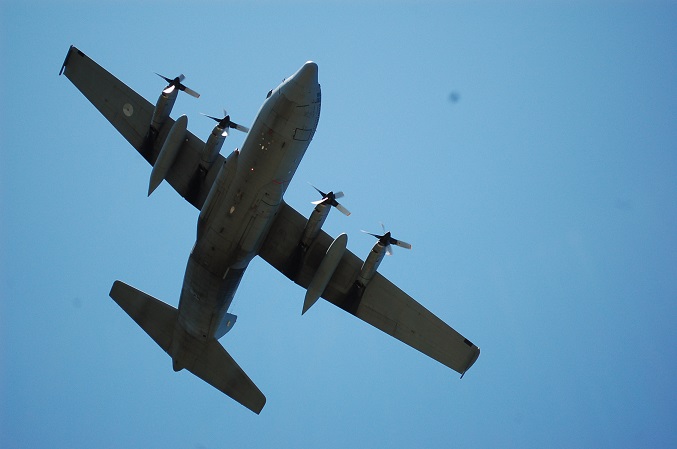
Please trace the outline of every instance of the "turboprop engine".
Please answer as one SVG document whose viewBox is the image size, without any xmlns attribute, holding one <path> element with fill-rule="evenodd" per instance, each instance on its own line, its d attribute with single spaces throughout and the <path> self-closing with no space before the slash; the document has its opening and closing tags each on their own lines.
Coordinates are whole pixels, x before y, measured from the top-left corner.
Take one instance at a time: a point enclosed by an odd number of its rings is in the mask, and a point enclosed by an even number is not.
<svg viewBox="0 0 677 449">
<path fill-rule="evenodd" d="M 238 124 L 232 121 L 226 111 L 224 109 L 224 117 L 221 119 L 204 114 L 203 115 L 216 121 L 217 125 L 213 129 L 208 139 L 202 152 L 201 161 L 202 168 L 209 169 L 216 159 L 228 134 L 228 129 L 235 129 L 245 133 L 249 132 L 249 128 Z"/>
<path fill-rule="evenodd" d="M 200 94 L 182 84 L 182 82 L 186 77 L 182 74 L 173 79 L 168 78 L 162 75 L 155 73 L 169 83 L 167 87 L 162 92 L 159 97 L 154 110 L 150 126 L 151 126 L 151 132 L 156 135 L 170 114 L 177 97 L 179 91 L 184 91 L 188 94 L 196 98 L 199 98 Z"/>
<path fill-rule="evenodd" d="M 392 255 L 392 249 L 391 245 L 395 245 L 407 249 L 411 249 L 412 248 L 411 244 L 393 238 L 390 232 L 386 232 L 382 223 L 382 227 L 384 232 L 382 235 L 373 234 L 365 231 L 362 231 L 377 238 L 378 240 L 370 252 L 363 265 L 356 281 L 362 289 L 366 287 L 375 274 L 385 255 Z"/>
<path fill-rule="evenodd" d="M 345 195 L 340 191 L 335 193 L 332 191 L 325 193 L 313 186 L 322 197 L 322 199 L 311 203 L 316 205 L 304 229 L 300 243 L 302 249 L 307 249 L 312 243 L 319 233 L 332 207 L 336 208 L 346 216 L 351 215 L 349 211 L 336 201 Z"/>
<path fill-rule="evenodd" d="M 335 207 L 348 217 L 351 213 L 336 200 L 344 196 L 343 192 L 333 192 L 325 193 L 313 186 L 322 197 L 322 200 L 312 201 L 315 207 L 308 220 L 302 234 L 301 238 L 295 251 L 290 257 L 285 273 L 290 279 L 295 279 L 302 265 L 305 256 L 308 250 L 318 235 L 332 207 Z M 305 301 L 308 306 L 304 306 L 304 313 L 318 298 Z M 316 290 L 320 290 L 318 296 L 322 293 L 323 287 L 321 290 L 318 285 Z M 339 243 L 333 251 L 338 252 Z"/>
</svg>

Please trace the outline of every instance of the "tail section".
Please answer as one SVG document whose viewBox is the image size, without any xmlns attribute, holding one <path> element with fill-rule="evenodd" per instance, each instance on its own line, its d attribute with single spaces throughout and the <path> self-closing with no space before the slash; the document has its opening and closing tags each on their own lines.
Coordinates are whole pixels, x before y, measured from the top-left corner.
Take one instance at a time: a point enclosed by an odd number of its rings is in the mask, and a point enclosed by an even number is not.
<svg viewBox="0 0 677 449">
<path fill-rule="evenodd" d="M 177 309 L 120 281 L 116 281 L 113 285 L 110 292 L 110 296 L 143 330 L 167 353 L 171 356 L 171 346 L 174 330 L 178 315 Z"/>
<path fill-rule="evenodd" d="M 175 371 L 184 368 L 246 407 L 259 414 L 267 399 L 223 347 L 213 338 L 203 342 L 194 338 L 177 324 L 178 312 L 175 308 L 120 281 L 116 281 L 113 285 L 110 294 L 111 298 L 168 354 L 173 358 Z"/>
</svg>

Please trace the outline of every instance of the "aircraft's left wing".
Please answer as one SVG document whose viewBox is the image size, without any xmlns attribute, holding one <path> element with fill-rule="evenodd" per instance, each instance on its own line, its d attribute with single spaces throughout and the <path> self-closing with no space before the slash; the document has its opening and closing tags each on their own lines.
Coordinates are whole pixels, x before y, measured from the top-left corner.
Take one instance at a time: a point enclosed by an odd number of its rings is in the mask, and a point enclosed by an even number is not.
<svg viewBox="0 0 677 449">
<path fill-rule="evenodd" d="M 377 272 L 360 297 L 355 293 L 355 282 L 364 262 L 351 252 L 346 250 L 322 295 L 328 301 L 456 371 L 463 375 L 479 357 L 480 349 L 387 279 Z M 258 255 L 302 287 L 308 288 L 333 239 L 322 230 L 302 258 L 297 248 L 307 220 L 284 202 Z"/>
<path fill-rule="evenodd" d="M 174 121 L 169 117 L 160 130 L 158 136 L 150 146 L 146 139 L 155 106 L 126 85 L 74 46 L 71 46 L 62 66 L 62 72 L 142 156 L 153 166 Z M 204 147 L 204 142 L 188 131 L 187 136 L 179 151 L 178 155 L 165 179 L 169 182 L 178 193 L 197 208 L 201 208 L 216 176 L 225 159 L 221 154 L 207 173 L 198 173 L 200 158 L 200 152 Z"/>
</svg>

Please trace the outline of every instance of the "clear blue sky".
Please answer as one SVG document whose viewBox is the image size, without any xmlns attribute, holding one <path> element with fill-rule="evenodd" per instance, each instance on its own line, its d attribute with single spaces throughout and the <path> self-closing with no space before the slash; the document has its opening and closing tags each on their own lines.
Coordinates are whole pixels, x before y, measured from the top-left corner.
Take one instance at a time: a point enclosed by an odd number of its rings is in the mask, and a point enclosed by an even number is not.
<svg viewBox="0 0 677 449">
<path fill-rule="evenodd" d="M 1 67 L 0 226 L 0 446 L 4 448 L 90 448 L 153 447 L 207 449 L 225 447 L 422 448 L 677 447 L 677 27 L 677 5 L 673 2 L 334 2 L 320 7 L 308 2 L 59 2 L 5 1 L 0 4 Z M 250 125 L 267 92 L 310 58 L 318 63 L 324 103 L 318 131 L 285 199 L 301 212 L 310 213 L 316 193 L 306 184 L 345 191 L 350 218 L 333 213 L 325 228 L 334 235 L 347 231 L 351 251 L 365 256 L 374 242 L 359 229 L 378 230 L 380 220 L 415 248 L 386 259 L 380 271 L 483 349 L 481 357 L 463 381 L 452 371 L 322 301 L 301 317 L 304 292 L 262 261 L 252 262 L 233 304 L 238 325 L 221 341 L 267 396 L 269 402 L 258 417 L 187 372 L 173 373 L 170 359 L 107 297 L 112 282 L 119 278 L 176 306 L 188 254 L 194 241 L 197 212 L 165 184 L 146 198 L 150 168 L 58 70 L 70 44 L 74 44 L 153 103 L 164 85 L 152 72 L 173 76 L 183 72 L 201 99 L 179 96 L 173 115 L 187 113 L 191 131 L 205 139 L 214 123 L 198 113 L 218 114 L 225 106 L 236 121 Z M 235 132 L 226 141 L 224 153 L 243 143 Z"/>
</svg>

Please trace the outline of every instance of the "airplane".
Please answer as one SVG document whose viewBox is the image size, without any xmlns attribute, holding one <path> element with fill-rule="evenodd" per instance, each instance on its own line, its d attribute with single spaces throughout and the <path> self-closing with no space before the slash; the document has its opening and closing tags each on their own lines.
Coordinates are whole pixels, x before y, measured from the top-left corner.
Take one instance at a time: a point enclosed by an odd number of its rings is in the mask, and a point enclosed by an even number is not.
<svg viewBox="0 0 677 449">
<path fill-rule="evenodd" d="M 184 114 L 175 120 L 169 117 L 179 91 L 199 98 L 198 93 L 183 84 L 185 76 L 170 78 L 159 75 L 168 83 L 154 105 L 111 74 L 75 46 L 71 46 L 60 70 L 147 161 L 152 166 L 148 196 L 165 180 L 199 212 L 196 243 L 190 253 L 177 309 L 119 280 L 113 283 L 110 296 L 170 357 L 175 371 L 186 369 L 258 415 L 266 403 L 266 397 L 218 341 L 233 328 L 237 317 L 228 310 L 245 271 L 253 258 L 259 256 L 306 291 L 302 314 L 315 304 L 320 297 L 456 371 L 463 376 L 479 357 L 480 349 L 376 271 L 385 255 L 391 253 L 391 245 L 410 248 L 409 244 L 393 238 L 390 232 L 371 234 L 378 239 L 364 261 L 347 249 L 347 234 L 330 237 L 322 228 L 331 208 L 350 214 L 337 200 L 343 193 L 317 190 L 321 196 L 307 219 L 284 201 L 283 196 L 316 131 L 320 115 L 321 95 L 317 64 L 309 61 L 268 93 L 250 128 L 232 122 L 226 112 L 224 118 L 210 117 L 217 122 L 206 143 L 187 130 L 187 118 Z M 230 128 L 247 133 L 241 148 L 224 157 L 219 153 Z"/>
</svg>

